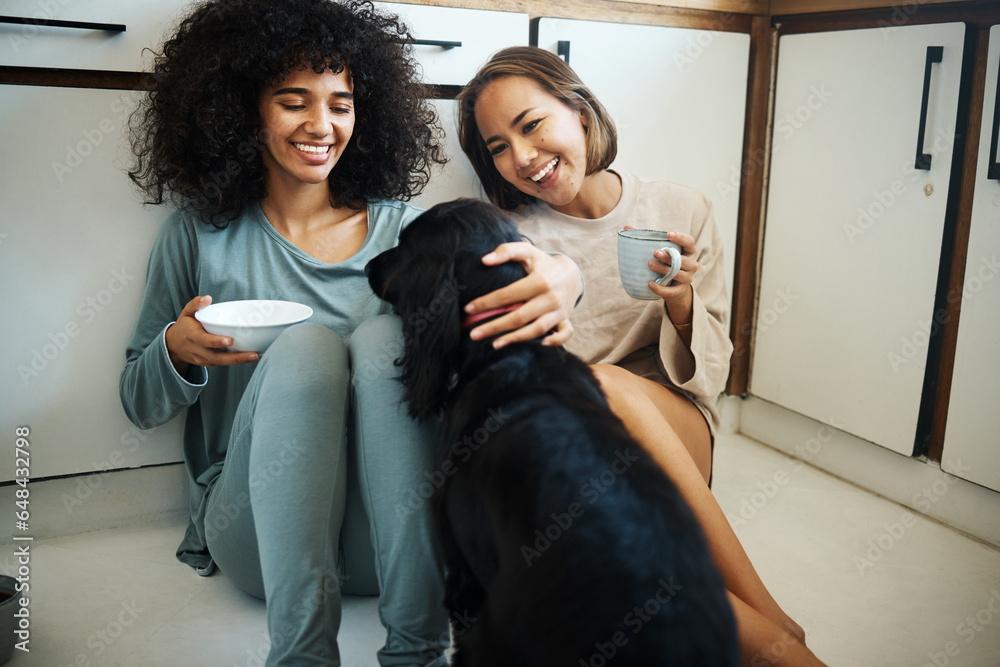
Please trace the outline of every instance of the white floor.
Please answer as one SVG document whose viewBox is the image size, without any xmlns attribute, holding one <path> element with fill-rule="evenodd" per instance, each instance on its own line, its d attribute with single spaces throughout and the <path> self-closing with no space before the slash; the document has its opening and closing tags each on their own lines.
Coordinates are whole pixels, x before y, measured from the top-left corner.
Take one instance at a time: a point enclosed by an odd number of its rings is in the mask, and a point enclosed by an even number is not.
<svg viewBox="0 0 1000 667">
<path fill-rule="evenodd" d="M 831 666 L 997 667 L 1000 663 L 1000 551 L 739 435 L 725 435 L 717 442 L 714 491 L 760 574 L 781 605 L 806 629 L 809 646 Z M 100 531 L 39 541 L 31 544 L 31 653 L 16 652 L 9 665 L 57 667 L 119 666 L 251 667 L 262 664 L 267 644 L 263 603 L 237 591 L 222 574 L 201 579 L 172 555 L 185 530 L 182 522 Z M 340 638 L 345 667 L 372 667 L 384 634 L 376 616 L 376 598 L 348 598 Z M 10 574 L 13 561 L 6 553 L 0 569 Z"/>
</svg>

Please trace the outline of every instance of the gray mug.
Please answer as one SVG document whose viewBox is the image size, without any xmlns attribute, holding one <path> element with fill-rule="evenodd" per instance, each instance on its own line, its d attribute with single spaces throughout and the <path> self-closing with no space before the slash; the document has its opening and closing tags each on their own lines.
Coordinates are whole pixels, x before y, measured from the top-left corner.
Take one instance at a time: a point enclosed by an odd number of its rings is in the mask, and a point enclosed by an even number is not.
<svg viewBox="0 0 1000 667">
<path fill-rule="evenodd" d="M 661 285 L 669 285 L 674 276 L 679 272 L 681 265 L 681 246 L 667 239 L 667 232 L 656 230 L 634 229 L 626 229 L 618 232 L 618 261 L 621 283 L 630 297 L 643 300 L 655 300 L 661 298 L 648 287 L 648 283 L 653 281 Z M 671 262 L 668 274 L 660 275 L 646 266 L 656 250 L 662 250 L 670 255 Z"/>
</svg>

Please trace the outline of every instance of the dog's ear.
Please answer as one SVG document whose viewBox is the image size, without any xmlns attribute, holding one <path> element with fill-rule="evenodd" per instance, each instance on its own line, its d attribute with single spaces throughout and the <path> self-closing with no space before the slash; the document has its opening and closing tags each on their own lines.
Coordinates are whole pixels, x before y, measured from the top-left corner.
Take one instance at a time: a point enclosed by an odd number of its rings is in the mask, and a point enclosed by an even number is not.
<svg viewBox="0 0 1000 667">
<path fill-rule="evenodd" d="M 401 379 L 405 388 L 404 398 L 413 417 L 421 419 L 438 414 L 446 402 L 453 378 L 458 369 L 460 357 L 459 351 L 462 335 L 461 285 L 456 280 L 453 261 L 442 261 L 440 257 L 430 258 L 422 254 L 416 254 L 407 262 L 405 278 L 393 281 L 398 285 L 396 307 L 403 321 L 404 357 L 396 363 L 403 368 Z"/>
<path fill-rule="evenodd" d="M 394 279 L 398 273 L 398 268 L 402 261 L 400 247 L 395 247 L 381 253 L 368 262 L 365 267 L 365 272 L 370 286 L 375 295 L 391 304 L 395 305 L 399 297 L 398 292 L 398 280 Z"/>
</svg>

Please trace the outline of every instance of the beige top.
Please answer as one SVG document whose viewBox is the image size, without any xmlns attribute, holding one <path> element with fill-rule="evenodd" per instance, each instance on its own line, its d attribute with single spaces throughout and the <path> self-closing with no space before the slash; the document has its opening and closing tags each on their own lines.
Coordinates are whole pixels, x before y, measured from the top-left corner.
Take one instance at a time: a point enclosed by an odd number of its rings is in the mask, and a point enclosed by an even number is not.
<svg viewBox="0 0 1000 667">
<path fill-rule="evenodd" d="M 576 332 L 565 348 L 590 364 L 615 364 L 684 394 L 703 412 L 714 437 L 720 422 L 716 404 L 727 380 L 733 347 L 728 334 L 729 300 L 725 283 L 721 236 L 715 224 L 710 199 L 690 188 L 669 182 L 643 182 L 629 174 L 621 174 L 623 190 L 621 200 L 607 216 L 592 220 L 573 217 L 557 212 L 540 200 L 519 210 L 516 218 L 521 232 L 538 247 L 567 254 L 579 264 L 586 281 L 586 292 L 570 318 Z M 637 228 L 684 232 L 695 238 L 699 268 L 694 277 L 693 313 L 690 350 L 682 341 L 667 316 L 663 302 L 631 299 L 625 292 L 618 277 L 617 234 L 626 224 Z"/>
</svg>

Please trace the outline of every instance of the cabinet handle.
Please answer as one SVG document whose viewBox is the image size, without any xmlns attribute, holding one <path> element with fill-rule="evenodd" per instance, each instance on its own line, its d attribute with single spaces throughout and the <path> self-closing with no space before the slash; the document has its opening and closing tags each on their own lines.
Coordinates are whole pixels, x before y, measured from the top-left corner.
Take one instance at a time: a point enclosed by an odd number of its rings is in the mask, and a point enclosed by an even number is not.
<svg viewBox="0 0 1000 667">
<path fill-rule="evenodd" d="M 943 46 L 927 46 L 920 115 L 919 122 L 915 163 L 915 169 L 930 170 L 932 156 L 923 152 L 929 97 L 932 64 L 942 62 Z"/>
<path fill-rule="evenodd" d="M 100 30 L 112 32 L 125 32 L 127 27 L 123 24 L 95 23 L 89 22 L 56 20 L 52 19 L 41 19 L 20 17 L 0 16 L 0 23 L 4 23 L 50 27 L 72 28 L 92 30 Z"/>
<path fill-rule="evenodd" d="M 988 179 L 1000 181 L 1000 164 L 997 160 L 998 136 L 1000 133 L 1000 107 L 1000 68 L 998 68 L 997 87 L 995 95 L 995 99 L 989 158 L 988 165 Z"/>
<path fill-rule="evenodd" d="M 566 40 L 561 40 L 557 42 L 557 55 L 563 58 L 567 65 L 569 64 L 570 60 L 570 41 Z"/>
<path fill-rule="evenodd" d="M 444 49 L 458 48 L 462 46 L 462 42 L 460 41 L 425 40 L 421 39 L 415 39 L 411 41 L 413 45 L 434 46 L 440 47 Z"/>
</svg>

